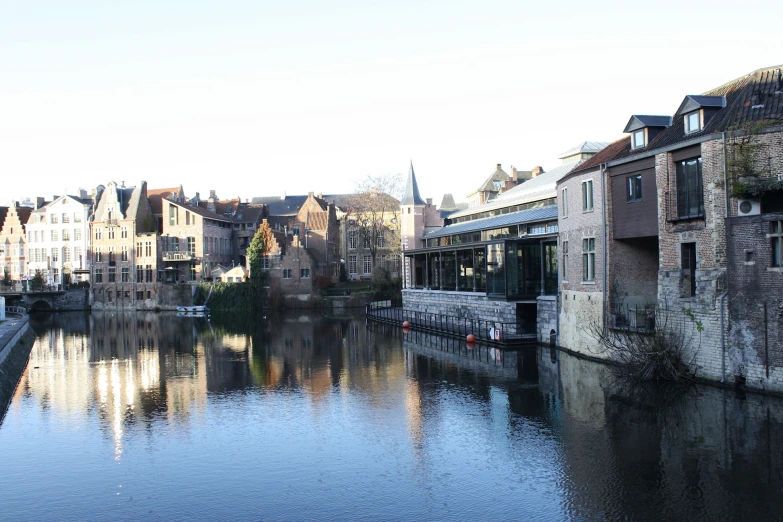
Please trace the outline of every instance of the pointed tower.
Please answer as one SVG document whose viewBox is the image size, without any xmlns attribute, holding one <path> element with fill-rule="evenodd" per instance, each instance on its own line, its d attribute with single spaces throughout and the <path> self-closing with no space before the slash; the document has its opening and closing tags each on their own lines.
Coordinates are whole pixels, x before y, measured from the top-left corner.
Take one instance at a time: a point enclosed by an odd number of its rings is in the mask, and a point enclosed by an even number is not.
<svg viewBox="0 0 783 522">
<path fill-rule="evenodd" d="M 401 226 L 401 239 L 403 252 L 404 251 L 423 247 L 422 237 L 425 229 L 425 211 L 426 203 L 420 195 L 413 167 L 412 160 L 404 193 L 400 202 Z M 406 287 L 411 285 L 411 269 L 405 259 L 403 259 L 403 280 Z"/>
</svg>

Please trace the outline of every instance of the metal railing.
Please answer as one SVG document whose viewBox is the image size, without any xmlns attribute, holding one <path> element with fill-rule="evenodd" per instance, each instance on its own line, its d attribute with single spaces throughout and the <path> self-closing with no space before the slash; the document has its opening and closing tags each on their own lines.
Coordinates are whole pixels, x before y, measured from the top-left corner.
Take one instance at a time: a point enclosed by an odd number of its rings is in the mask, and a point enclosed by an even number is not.
<svg viewBox="0 0 783 522">
<path fill-rule="evenodd" d="M 537 338 L 535 324 L 527 325 L 520 323 L 510 323 L 493 320 L 475 319 L 425 312 L 409 310 L 395 307 L 373 307 L 369 304 L 366 308 L 366 315 L 368 319 L 402 326 L 405 321 L 409 323 L 411 329 L 429 331 L 464 338 L 469 334 L 473 334 L 477 341 L 510 345 L 535 343 Z"/>
<path fill-rule="evenodd" d="M 6 314 L 18 315 L 22 316 L 27 315 L 27 311 L 24 307 L 10 306 L 6 306 L 5 309 Z"/>
<path fill-rule="evenodd" d="M 614 304 L 610 306 L 609 327 L 616 329 L 623 329 L 646 332 L 655 330 L 655 321 L 656 309 L 654 305 L 640 306 L 637 305 L 631 306 L 627 304 Z"/>
<path fill-rule="evenodd" d="M 189 261 L 193 260 L 193 256 L 187 252 L 171 251 L 169 252 L 163 252 L 162 257 L 164 262 L 179 261 Z"/>
</svg>

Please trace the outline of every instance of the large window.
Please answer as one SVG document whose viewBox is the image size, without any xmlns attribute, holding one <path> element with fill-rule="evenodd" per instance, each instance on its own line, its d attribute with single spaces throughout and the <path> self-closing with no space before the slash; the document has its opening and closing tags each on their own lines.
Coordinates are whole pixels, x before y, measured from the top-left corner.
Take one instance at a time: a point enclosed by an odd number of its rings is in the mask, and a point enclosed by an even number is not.
<svg viewBox="0 0 783 522">
<path fill-rule="evenodd" d="M 356 249 L 357 247 L 357 232 L 356 230 L 353 230 L 349 231 L 349 248 L 352 249 Z"/>
<path fill-rule="evenodd" d="M 562 247 L 563 257 L 561 270 L 562 278 L 562 282 L 567 282 L 568 278 L 568 240 L 562 242 Z"/>
<path fill-rule="evenodd" d="M 372 257 L 368 255 L 364 255 L 366 256 L 363 256 L 363 274 L 371 274 L 372 272 Z"/>
<path fill-rule="evenodd" d="M 303 279 L 309 279 L 310 277 L 310 268 L 301 268 L 300 271 L 300 278 Z"/>
<path fill-rule="evenodd" d="M 385 246 L 385 239 L 384 232 L 380 230 L 377 234 L 377 239 L 376 244 L 378 248 L 384 248 Z"/>
<path fill-rule="evenodd" d="M 567 216 L 568 218 L 568 189 L 563 187 L 562 192 L 562 217 L 566 218 Z"/>
<path fill-rule="evenodd" d="M 170 205 L 169 208 L 169 225 L 177 225 L 178 223 L 178 210 L 176 206 Z"/>
<path fill-rule="evenodd" d="M 593 180 L 591 179 L 582 182 L 583 210 L 585 212 L 593 210 Z"/>
<path fill-rule="evenodd" d="M 283 270 L 283 279 L 292 279 L 292 269 L 288 268 L 284 269 Z"/>
<path fill-rule="evenodd" d="M 588 282 L 595 282 L 595 238 L 583 238 L 583 281 Z"/>
<path fill-rule="evenodd" d="M 51 251 L 51 261 L 55 263 L 59 262 L 59 248 L 52 248 Z M 100 257 L 100 251 L 98 248 L 98 257 Z"/>
<path fill-rule="evenodd" d="M 188 237 L 187 240 L 187 249 L 188 254 L 194 256 L 196 252 L 196 246 L 195 237 Z"/>
<path fill-rule="evenodd" d="M 676 166 L 676 185 L 677 217 L 684 218 L 703 217 L 704 211 L 702 181 L 702 161 L 700 157 L 678 162 Z"/>
<path fill-rule="evenodd" d="M 130 268 L 128 267 L 122 267 L 121 270 L 121 282 L 125 283 L 130 282 Z"/>
<path fill-rule="evenodd" d="M 357 256 L 355 255 L 350 255 L 349 258 L 349 264 L 348 269 L 350 274 L 356 274 L 358 270 L 357 269 Z"/>
<path fill-rule="evenodd" d="M 641 201 L 642 197 L 642 180 L 641 175 L 634 175 L 626 178 L 627 192 L 627 202 L 634 202 Z"/>
<path fill-rule="evenodd" d="M 112 266 L 111 265 L 108 269 L 108 283 L 112 283 L 116 282 L 116 267 Z"/>
<path fill-rule="evenodd" d="M 771 243 L 772 257 L 771 263 L 773 267 L 783 267 L 783 221 L 773 221 L 771 224 L 771 234 L 769 235 Z"/>
<path fill-rule="evenodd" d="M 103 270 L 101 269 L 95 269 L 94 273 L 95 283 L 103 283 Z"/>
<path fill-rule="evenodd" d="M 121 261 L 128 261 L 128 247 L 127 245 L 123 245 L 122 247 L 121 254 Z"/>
<path fill-rule="evenodd" d="M 487 245 L 487 272 L 486 276 L 487 286 L 487 295 L 505 295 L 505 260 L 503 243 Z"/>
</svg>

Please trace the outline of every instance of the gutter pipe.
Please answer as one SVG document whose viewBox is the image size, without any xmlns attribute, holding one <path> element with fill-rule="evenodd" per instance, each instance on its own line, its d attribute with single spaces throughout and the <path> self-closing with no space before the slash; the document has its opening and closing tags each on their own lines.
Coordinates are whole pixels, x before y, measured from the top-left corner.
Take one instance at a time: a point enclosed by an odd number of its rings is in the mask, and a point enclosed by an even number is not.
<svg viewBox="0 0 783 522">
<path fill-rule="evenodd" d="M 601 166 L 601 179 L 602 201 L 602 213 L 603 235 L 603 296 L 602 310 L 603 324 L 603 332 L 605 335 L 607 322 L 607 314 L 606 316 L 608 293 L 607 287 L 608 277 L 608 261 L 607 216 L 606 212 L 607 202 L 607 194 L 605 178 L 608 164 L 604 163 Z"/>
<path fill-rule="evenodd" d="M 722 368 L 721 383 L 725 383 L 726 375 L 726 337 L 724 303 L 725 299 L 728 297 L 730 280 L 728 269 L 728 253 L 730 222 L 730 218 L 727 175 L 727 157 L 726 132 L 721 133 L 723 152 L 723 179 L 724 201 L 724 231 L 726 242 L 726 289 L 719 299 L 721 308 L 720 312 L 721 316 L 721 352 Z"/>
</svg>

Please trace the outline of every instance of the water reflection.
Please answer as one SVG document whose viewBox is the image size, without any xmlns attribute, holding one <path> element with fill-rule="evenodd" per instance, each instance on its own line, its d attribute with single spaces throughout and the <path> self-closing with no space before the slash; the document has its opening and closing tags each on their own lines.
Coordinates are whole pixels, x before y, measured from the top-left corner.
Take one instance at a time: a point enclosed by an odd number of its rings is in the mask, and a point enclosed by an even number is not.
<svg viewBox="0 0 783 522">
<path fill-rule="evenodd" d="M 0 480 L 0 499 L 9 518 L 55 518 L 59 505 L 78 518 L 137 518 L 151 509 L 159 519 L 195 516 L 202 518 L 259 518 L 258 501 L 266 518 L 611 519 L 650 520 L 777 518 L 782 511 L 783 461 L 780 452 L 783 400 L 701 387 L 674 394 L 651 393 L 615 382 L 608 368 L 546 348 L 509 352 L 384 325 L 366 324 L 362 318 L 290 314 L 264 320 L 214 316 L 212 321 L 143 312 L 126 314 L 65 314 L 44 316 L 31 322 L 39 336 L 0 432 L 0 457 L 9 473 Z M 88 493 L 115 481 L 129 500 L 119 504 Z M 61 476 L 67 485 L 56 491 L 46 488 L 49 476 Z M 199 480 L 194 465 L 210 471 L 208 485 Z M 241 503 L 237 491 L 252 493 L 257 502 Z M 31 494 L 49 498 L 47 504 L 22 501 Z M 33 471 L 28 465 L 31 452 L 39 458 Z M 24 474 L 25 481 L 7 480 L 16 473 Z M 143 495 L 142 505 L 130 500 Z"/>
</svg>

